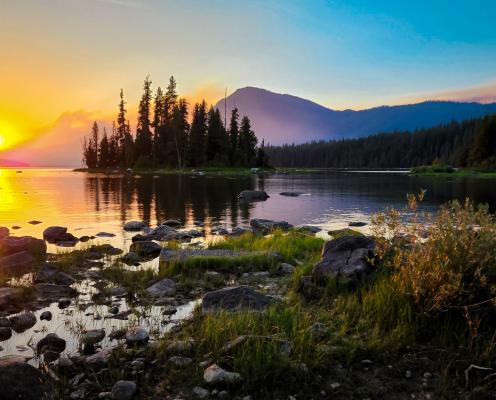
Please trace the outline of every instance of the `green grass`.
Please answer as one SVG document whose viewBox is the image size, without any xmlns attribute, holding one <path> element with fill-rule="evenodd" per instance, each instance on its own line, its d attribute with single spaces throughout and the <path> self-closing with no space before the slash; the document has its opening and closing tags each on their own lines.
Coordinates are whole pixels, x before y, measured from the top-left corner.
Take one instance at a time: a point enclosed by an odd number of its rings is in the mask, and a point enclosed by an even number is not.
<svg viewBox="0 0 496 400">
<path fill-rule="evenodd" d="M 486 171 L 474 169 L 455 169 L 450 166 L 420 166 L 418 167 L 413 167 L 410 172 L 411 175 L 418 176 L 441 177 L 473 178 L 496 178 L 496 171 Z"/>
</svg>

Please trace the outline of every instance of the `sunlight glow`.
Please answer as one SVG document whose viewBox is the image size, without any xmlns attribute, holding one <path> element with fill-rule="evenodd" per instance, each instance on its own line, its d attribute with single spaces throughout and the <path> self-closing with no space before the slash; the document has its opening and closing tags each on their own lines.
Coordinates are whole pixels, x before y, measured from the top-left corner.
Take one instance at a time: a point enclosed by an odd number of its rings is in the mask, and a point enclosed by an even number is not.
<svg viewBox="0 0 496 400">
<path fill-rule="evenodd" d="M 0 150 L 5 150 L 9 149 L 14 146 L 18 143 L 22 141 L 22 140 L 19 130 L 11 124 L 4 120 L 0 120 Z"/>
</svg>

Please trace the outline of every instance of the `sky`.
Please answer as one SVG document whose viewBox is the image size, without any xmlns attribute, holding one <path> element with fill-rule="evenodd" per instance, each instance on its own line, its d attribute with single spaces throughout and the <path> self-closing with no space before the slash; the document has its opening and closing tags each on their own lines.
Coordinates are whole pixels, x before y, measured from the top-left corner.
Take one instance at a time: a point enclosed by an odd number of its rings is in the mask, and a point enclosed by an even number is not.
<svg viewBox="0 0 496 400">
<path fill-rule="evenodd" d="M 244 86 L 255 86 L 278 92 L 296 95 L 335 109 L 360 109 L 387 104 L 402 104 L 431 99 L 465 100 L 487 102 L 496 101 L 496 2 L 488 0 L 404 0 L 253 0 L 247 1 L 221 0 L 0 0 L 0 159 L 13 158 L 41 165 L 79 165 L 82 136 L 88 132 L 93 119 L 108 124 L 115 117 L 120 87 L 124 89 L 132 124 L 144 77 L 150 75 L 154 86 L 166 86 L 169 75 L 175 76 L 180 94 L 191 102 L 204 98 L 211 104 L 223 96 L 225 88 L 230 92 Z"/>
</svg>

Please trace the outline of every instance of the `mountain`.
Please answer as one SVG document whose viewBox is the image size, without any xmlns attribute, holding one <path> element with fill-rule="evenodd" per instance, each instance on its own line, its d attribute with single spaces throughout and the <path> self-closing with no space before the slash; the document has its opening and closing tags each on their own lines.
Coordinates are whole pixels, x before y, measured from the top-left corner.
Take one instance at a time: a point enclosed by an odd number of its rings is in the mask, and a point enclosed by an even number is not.
<svg viewBox="0 0 496 400">
<path fill-rule="evenodd" d="M 414 130 L 418 128 L 425 128 L 454 120 L 459 121 L 480 117 L 487 114 L 496 112 L 496 103 L 485 104 L 444 101 L 429 101 L 413 104 L 394 106 L 384 106 L 362 110 L 333 110 L 308 100 L 287 94 L 279 94 L 263 89 L 252 87 L 247 87 L 237 90 L 227 97 L 227 118 L 229 122 L 230 110 L 236 105 L 241 116 L 247 115 L 252 122 L 253 128 L 259 139 L 263 138 L 271 144 L 300 143 L 315 140 L 323 140 L 361 137 L 380 132 L 389 132 L 399 130 Z M 224 98 L 215 105 L 224 113 Z"/>
</svg>

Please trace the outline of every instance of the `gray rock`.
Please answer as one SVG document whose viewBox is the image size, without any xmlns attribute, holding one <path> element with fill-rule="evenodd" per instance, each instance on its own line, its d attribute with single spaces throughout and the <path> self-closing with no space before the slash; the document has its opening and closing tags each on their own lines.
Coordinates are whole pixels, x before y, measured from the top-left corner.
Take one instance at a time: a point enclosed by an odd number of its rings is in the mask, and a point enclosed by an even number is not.
<svg viewBox="0 0 496 400">
<path fill-rule="evenodd" d="M 172 364 L 179 367 L 183 367 L 192 364 L 193 360 L 191 358 L 179 356 L 171 356 L 168 361 Z"/>
<path fill-rule="evenodd" d="M 0 327 L 10 327 L 11 325 L 11 323 L 9 319 L 5 317 L 0 317 Z"/>
<path fill-rule="evenodd" d="M 35 325 L 36 323 L 36 318 L 34 314 L 32 313 L 23 313 L 17 315 L 10 318 L 12 328 L 15 332 L 20 333 L 24 332 L 25 330 L 29 329 Z"/>
<path fill-rule="evenodd" d="M 139 345 L 147 343 L 149 339 L 149 334 L 147 330 L 143 327 L 139 326 L 135 326 L 130 328 L 129 328 L 127 332 L 126 333 L 126 341 L 127 345 L 131 346 L 135 345 Z"/>
<path fill-rule="evenodd" d="M 50 283 L 40 283 L 35 285 L 34 286 L 38 297 L 43 300 L 48 301 L 57 301 L 61 298 L 65 297 L 70 298 L 76 297 L 78 293 L 75 289 L 69 286 L 52 284 Z"/>
<path fill-rule="evenodd" d="M 52 317 L 52 313 L 49 311 L 45 311 L 40 314 L 40 320 L 44 320 L 51 321 Z"/>
<path fill-rule="evenodd" d="M 101 329 L 95 329 L 97 330 L 92 330 L 88 331 L 82 335 L 81 342 L 85 345 L 94 345 L 102 341 L 105 337 L 105 330 Z"/>
<path fill-rule="evenodd" d="M 290 229 L 294 226 L 285 221 L 278 221 L 266 219 L 251 219 L 250 222 L 250 226 L 257 231 L 261 231 L 265 233 L 274 230 L 279 229 L 285 231 Z"/>
<path fill-rule="evenodd" d="M 133 381 L 122 380 L 117 382 L 112 386 L 111 395 L 113 400 L 131 400 L 136 392 L 137 388 L 136 383 Z"/>
<path fill-rule="evenodd" d="M 109 350 L 103 350 L 89 356 L 84 359 L 84 364 L 89 368 L 96 371 L 96 370 L 100 370 L 107 367 L 109 359 L 111 354 Z"/>
<path fill-rule="evenodd" d="M 58 300 L 58 307 L 62 309 L 67 308 L 71 303 L 71 299 L 63 297 Z"/>
<path fill-rule="evenodd" d="M 178 227 L 182 225 L 182 223 L 178 220 L 172 219 L 168 219 L 161 224 L 164 225 L 171 227 Z"/>
<path fill-rule="evenodd" d="M 140 231 L 146 228 L 148 226 L 142 221 L 130 221 L 126 223 L 125 224 L 123 228 L 126 231 Z"/>
<path fill-rule="evenodd" d="M 0 378 L 1 398 L 7 400 L 38 400 L 43 399 L 47 391 L 46 383 L 47 379 L 45 375 L 38 369 L 26 363 L 24 357 L 12 356 L 0 358 Z"/>
<path fill-rule="evenodd" d="M 0 341 L 4 341 L 10 339 L 12 335 L 12 331 L 10 327 L 0 327 Z"/>
<path fill-rule="evenodd" d="M 168 345 L 166 348 L 166 352 L 169 354 L 176 354 L 174 355 L 183 354 L 187 354 L 191 352 L 193 350 L 194 342 L 193 340 L 176 340 Z"/>
<path fill-rule="evenodd" d="M 314 234 L 318 233 L 318 232 L 322 231 L 322 229 L 318 227 L 309 225 L 300 225 L 302 226 L 298 226 L 297 229 L 299 231 L 308 232 Z"/>
<path fill-rule="evenodd" d="M 330 277 L 343 277 L 354 282 L 360 281 L 372 273 L 375 269 L 369 260 L 373 258 L 374 240 L 365 236 L 343 236 L 336 239 L 332 240 L 325 243 L 323 248 L 321 261 L 315 265 L 312 272 L 312 276 L 315 281 L 320 282 L 324 281 Z"/>
<path fill-rule="evenodd" d="M 135 253 L 139 256 L 146 259 L 151 258 L 155 258 L 159 256 L 162 249 L 160 245 L 152 241 L 139 241 L 131 244 L 130 251 Z"/>
<path fill-rule="evenodd" d="M 247 286 L 239 286 L 235 287 L 228 287 L 215 291 L 207 293 L 203 296 L 202 305 L 202 311 L 207 312 L 222 309 L 228 310 L 243 309 L 249 309 L 260 310 L 266 308 L 273 300 L 272 298 L 261 293 Z"/>
<path fill-rule="evenodd" d="M 149 295 L 156 297 L 161 297 L 174 296 L 176 293 L 176 285 L 174 281 L 170 279 L 166 278 L 158 282 L 147 288 L 146 291 Z"/>
<path fill-rule="evenodd" d="M 288 191 L 283 192 L 279 193 L 280 195 L 288 197 L 297 197 L 305 193 L 302 192 Z"/>
<path fill-rule="evenodd" d="M 280 265 L 279 272 L 285 275 L 290 275 L 294 272 L 296 268 L 292 265 L 287 263 L 283 263 Z"/>
<path fill-rule="evenodd" d="M 129 252 L 122 257 L 121 256 L 121 261 L 126 264 L 128 265 L 132 265 L 139 264 L 139 263 L 141 260 L 138 254 L 134 252 Z"/>
<path fill-rule="evenodd" d="M 235 383 L 239 382 L 243 379 L 240 374 L 235 372 L 230 372 L 223 369 L 216 364 L 213 364 L 207 368 L 204 372 L 204 381 L 209 384 L 230 383 Z"/>
<path fill-rule="evenodd" d="M 269 198 L 270 197 L 265 191 L 255 190 L 243 190 L 238 196 L 239 199 L 247 200 L 248 201 L 265 200 Z"/>
<path fill-rule="evenodd" d="M 192 390 L 193 395 L 197 398 L 201 399 L 205 399 L 209 397 L 210 393 L 208 390 L 201 387 L 194 387 Z"/>
<path fill-rule="evenodd" d="M 51 333 L 47 335 L 37 343 L 37 350 L 38 354 L 40 354 L 47 350 L 55 352 L 60 353 L 64 351 L 66 347 L 66 341 L 58 336 L 56 333 Z"/>
<path fill-rule="evenodd" d="M 253 228 L 246 226 L 238 226 L 234 228 L 233 228 L 230 234 L 228 235 L 233 236 L 241 236 L 241 235 L 254 232 Z"/>
</svg>

